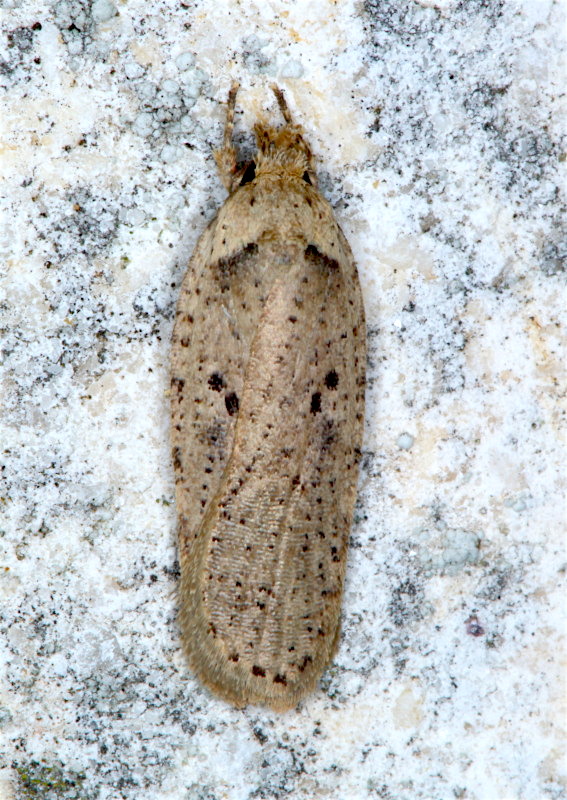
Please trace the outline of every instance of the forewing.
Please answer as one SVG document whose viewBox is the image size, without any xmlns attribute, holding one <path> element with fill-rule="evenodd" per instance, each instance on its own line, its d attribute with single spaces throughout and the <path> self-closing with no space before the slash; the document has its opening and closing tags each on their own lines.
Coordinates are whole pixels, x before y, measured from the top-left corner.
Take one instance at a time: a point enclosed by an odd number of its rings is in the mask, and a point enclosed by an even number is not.
<svg viewBox="0 0 567 800">
<path fill-rule="evenodd" d="M 198 243 L 181 286 L 172 340 L 171 383 L 171 441 L 176 484 L 176 499 L 180 525 L 179 538 L 181 563 L 194 563 L 192 547 L 210 499 L 216 494 L 233 445 L 234 430 L 252 341 L 269 289 L 264 283 L 272 278 L 258 268 L 259 262 L 253 247 L 242 249 L 229 258 L 210 263 L 212 245 L 218 226 L 224 224 L 222 211 L 204 233 Z"/>
<path fill-rule="evenodd" d="M 311 689 L 331 657 L 336 644 L 345 561 L 356 488 L 357 466 L 364 413 L 364 318 L 358 283 L 347 243 L 343 265 L 310 246 L 295 253 L 284 277 L 277 278 L 265 303 L 251 347 L 241 394 L 232 452 L 217 493 L 206 510 L 196 545 L 198 564 L 186 589 L 193 594 L 185 612 L 186 625 L 207 631 L 207 640 L 195 645 L 201 652 L 196 661 L 207 663 L 208 683 L 234 702 L 260 702 L 282 708 L 294 705 L 299 697 Z"/>
</svg>

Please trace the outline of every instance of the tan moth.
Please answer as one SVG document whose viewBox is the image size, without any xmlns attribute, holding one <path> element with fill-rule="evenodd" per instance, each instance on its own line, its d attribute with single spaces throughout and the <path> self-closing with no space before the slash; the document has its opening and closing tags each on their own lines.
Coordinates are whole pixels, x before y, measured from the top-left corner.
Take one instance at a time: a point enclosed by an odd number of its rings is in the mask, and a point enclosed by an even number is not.
<svg viewBox="0 0 567 800">
<path fill-rule="evenodd" d="M 172 342 L 171 438 L 176 482 L 180 569 L 180 625 L 189 663 L 205 685 L 234 705 L 261 704 L 280 711 L 294 707 L 315 685 L 338 647 L 340 609 L 350 528 L 353 514 L 364 414 L 365 356 L 365 318 L 359 282 L 351 251 L 327 201 L 318 193 L 311 152 L 299 125 L 294 125 L 282 91 L 272 86 L 285 122 L 280 128 L 257 123 L 254 128 L 258 150 L 253 161 L 239 166 L 232 138 L 237 85 L 230 90 L 223 148 L 214 155 L 229 196 L 198 242 L 181 287 Z"/>
</svg>

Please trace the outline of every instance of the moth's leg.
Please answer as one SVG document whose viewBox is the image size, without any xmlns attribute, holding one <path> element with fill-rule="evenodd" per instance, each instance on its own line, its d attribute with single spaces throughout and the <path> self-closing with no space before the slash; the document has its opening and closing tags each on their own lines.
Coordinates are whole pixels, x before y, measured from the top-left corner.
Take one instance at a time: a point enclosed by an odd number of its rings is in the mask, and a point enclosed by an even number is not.
<svg viewBox="0 0 567 800">
<path fill-rule="evenodd" d="M 289 125 L 293 124 L 292 116 L 286 101 L 282 90 L 274 84 L 272 84 L 271 88 L 274 93 L 278 103 L 280 110 L 285 121 Z"/>
<path fill-rule="evenodd" d="M 236 149 L 232 143 L 232 138 L 234 126 L 234 119 L 236 98 L 239 87 L 238 83 L 234 82 L 231 87 L 228 97 L 226 117 L 222 149 L 215 151 L 214 155 L 221 180 L 226 189 L 231 192 L 233 188 L 237 171 L 237 156 Z"/>
</svg>

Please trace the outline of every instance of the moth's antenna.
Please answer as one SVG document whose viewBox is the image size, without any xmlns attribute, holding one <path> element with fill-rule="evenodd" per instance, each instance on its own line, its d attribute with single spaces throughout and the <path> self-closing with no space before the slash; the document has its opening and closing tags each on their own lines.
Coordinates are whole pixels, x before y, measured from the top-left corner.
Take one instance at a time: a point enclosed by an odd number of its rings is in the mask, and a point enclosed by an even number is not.
<svg viewBox="0 0 567 800">
<path fill-rule="evenodd" d="M 223 147 L 215 151 L 214 155 L 217 165 L 220 177 L 225 188 L 230 192 L 234 190 L 236 181 L 237 165 L 237 155 L 236 150 L 232 143 L 236 99 L 239 88 L 239 83 L 235 81 L 231 86 L 228 97 L 225 126 L 223 140 Z"/>
<path fill-rule="evenodd" d="M 231 148 L 234 123 L 235 107 L 236 99 L 239 88 L 239 83 L 235 80 L 231 86 L 228 97 L 227 104 L 227 112 L 224 133 L 223 148 L 227 149 Z"/>
<path fill-rule="evenodd" d="M 290 112 L 282 90 L 274 84 L 270 86 L 274 93 L 278 103 L 281 112 L 284 119 L 287 124 L 292 124 L 292 117 Z"/>
</svg>

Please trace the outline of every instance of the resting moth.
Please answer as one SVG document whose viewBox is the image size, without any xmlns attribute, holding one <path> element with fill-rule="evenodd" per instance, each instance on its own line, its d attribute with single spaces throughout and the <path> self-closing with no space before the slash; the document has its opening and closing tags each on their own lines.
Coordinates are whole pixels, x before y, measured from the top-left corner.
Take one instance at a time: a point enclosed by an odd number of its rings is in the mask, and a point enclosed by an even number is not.
<svg viewBox="0 0 567 800">
<path fill-rule="evenodd" d="M 311 151 L 300 126 L 294 124 L 282 91 L 272 86 L 285 123 L 278 128 L 256 122 L 257 154 L 251 162 L 239 165 L 232 141 L 237 84 L 230 89 L 223 147 L 214 156 L 229 197 L 199 239 L 181 287 L 172 342 L 171 367 L 171 431 L 178 517 L 180 578 L 180 628 L 189 663 L 205 685 L 234 705 L 262 704 L 280 712 L 293 707 L 312 690 L 336 651 L 340 627 L 340 610 L 363 427 L 365 380 L 365 320 L 360 286 L 351 251 L 328 202 L 318 192 Z"/>
</svg>

